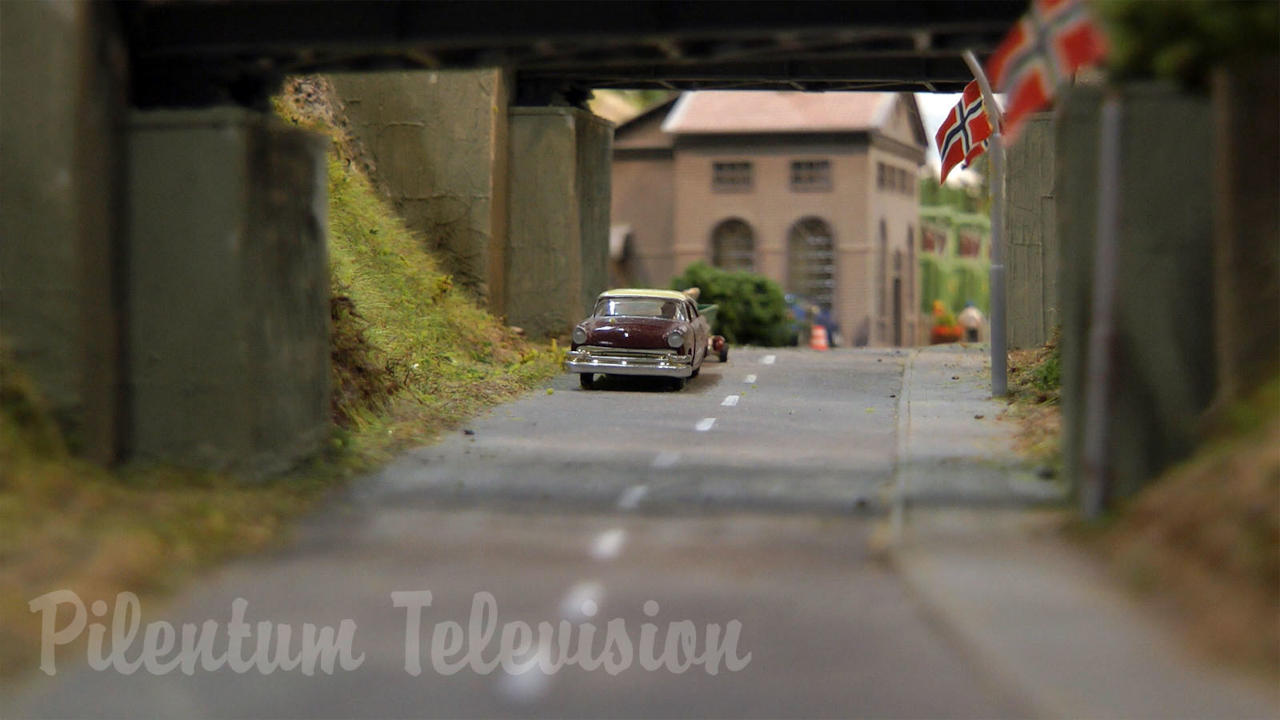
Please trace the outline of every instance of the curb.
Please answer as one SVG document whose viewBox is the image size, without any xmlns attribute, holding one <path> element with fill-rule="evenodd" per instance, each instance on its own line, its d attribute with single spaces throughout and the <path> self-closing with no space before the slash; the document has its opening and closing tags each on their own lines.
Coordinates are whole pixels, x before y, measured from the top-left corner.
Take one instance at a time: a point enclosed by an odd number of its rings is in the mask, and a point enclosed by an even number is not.
<svg viewBox="0 0 1280 720">
<path fill-rule="evenodd" d="M 883 562 L 897 575 L 931 624 L 958 649 L 984 681 L 1035 717 L 1280 717 L 1280 706 L 1233 674 L 1206 661 L 1182 645 L 1176 631 L 1152 619 L 1088 557 L 1045 530 L 1054 513 L 1041 506 L 1008 507 L 931 504 L 914 506 L 908 518 L 910 463 L 932 449 L 931 422 L 950 422 L 954 419 L 935 417 L 939 393 L 913 393 L 913 386 L 931 366 L 917 366 L 918 348 L 906 361 L 898 406 L 896 458 L 889 516 L 874 533 Z M 925 402 L 925 415 L 913 418 L 912 398 Z M 992 464 L 990 471 L 1008 478 L 1013 469 Z M 929 493 L 934 484 L 913 491 Z M 976 401 L 972 394 L 956 402 Z M 926 434 L 912 439 L 912 430 Z"/>
</svg>

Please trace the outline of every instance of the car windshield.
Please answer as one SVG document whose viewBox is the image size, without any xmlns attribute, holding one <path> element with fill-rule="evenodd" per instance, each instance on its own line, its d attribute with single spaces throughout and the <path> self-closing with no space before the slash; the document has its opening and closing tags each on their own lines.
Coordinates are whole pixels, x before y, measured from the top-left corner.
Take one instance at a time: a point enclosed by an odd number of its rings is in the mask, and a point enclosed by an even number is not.
<svg viewBox="0 0 1280 720">
<path fill-rule="evenodd" d="M 596 306 L 595 315 L 605 317 L 637 317 L 660 318 L 679 320 L 686 320 L 684 309 L 678 301 L 661 298 L 637 297 L 614 297 L 600 300 Z"/>
</svg>

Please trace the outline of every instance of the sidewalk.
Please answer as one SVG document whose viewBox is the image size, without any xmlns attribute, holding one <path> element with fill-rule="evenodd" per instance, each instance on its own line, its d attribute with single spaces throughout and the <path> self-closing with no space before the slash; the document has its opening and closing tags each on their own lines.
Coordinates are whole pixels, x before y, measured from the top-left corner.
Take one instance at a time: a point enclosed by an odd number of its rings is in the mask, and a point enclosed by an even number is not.
<svg viewBox="0 0 1280 720">
<path fill-rule="evenodd" d="M 1038 479 L 1014 454 L 1011 443 L 1014 425 L 998 420 L 1004 403 L 990 399 L 986 347 L 950 345 L 918 350 L 907 362 L 898 413 L 899 461 L 890 527 L 893 539 L 891 562 L 938 620 L 995 681 L 1010 688 L 1043 717 L 1134 718 L 1280 718 L 1280 693 L 1267 697 L 1261 688 L 1225 674 L 1194 656 L 1168 628 L 1157 625 L 1093 559 L 1061 538 L 1054 528 L 1067 509 L 1059 484 Z"/>
</svg>

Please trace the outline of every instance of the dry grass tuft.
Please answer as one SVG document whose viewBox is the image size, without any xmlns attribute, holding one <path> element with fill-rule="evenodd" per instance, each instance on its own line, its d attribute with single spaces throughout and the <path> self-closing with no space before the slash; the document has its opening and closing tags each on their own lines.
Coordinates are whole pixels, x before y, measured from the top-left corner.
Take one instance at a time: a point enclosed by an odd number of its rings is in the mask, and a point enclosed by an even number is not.
<svg viewBox="0 0 1280 720">
<path fill-rule="evenodd" d="M 1043 347 L 1010 352 L 1008 361 L 1009 375 L 1009 406 L 1003 416 L 1017 423 L 1018 429 L 1015 439 L 1016 447 L 1023 455 L 1056 473 L 1061 467 L 1060 365 L 1059 331 L 1055 331 L 1049 342 Z"/>
</svg>

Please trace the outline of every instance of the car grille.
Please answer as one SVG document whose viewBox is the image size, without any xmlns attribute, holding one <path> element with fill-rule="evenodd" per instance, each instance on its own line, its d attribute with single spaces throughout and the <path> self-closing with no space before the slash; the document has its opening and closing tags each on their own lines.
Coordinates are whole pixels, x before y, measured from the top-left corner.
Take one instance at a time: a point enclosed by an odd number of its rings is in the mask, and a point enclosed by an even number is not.
<svg viewBox="0 0 1280 720">
<path fill-rule="evenodd" d="M 595 355 L 602 355 L 623 358 L 658 358 L 675 354 L 673 350 L 667 349 L 641 349 L 617 348 L 590 345 L 578 347 L 579 350 Z"/>
</svg>

